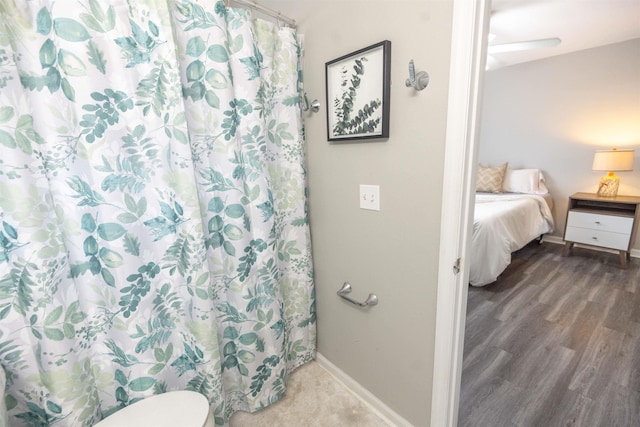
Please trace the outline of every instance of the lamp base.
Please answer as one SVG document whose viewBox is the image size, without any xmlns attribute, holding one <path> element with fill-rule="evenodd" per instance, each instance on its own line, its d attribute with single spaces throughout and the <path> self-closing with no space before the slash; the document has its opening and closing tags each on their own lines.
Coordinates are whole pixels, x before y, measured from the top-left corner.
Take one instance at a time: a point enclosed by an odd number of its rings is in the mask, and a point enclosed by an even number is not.
<svg viewBox="0 0 640 427">
<path fill-rule="evenodd" d="M 616 197 L 617 195 L 619 184 L 619 178 L 614 175 L 604 175 L 600 180 L 599 186 L 598 188 L 597 195 L 601 197 Z"/>
</svg>

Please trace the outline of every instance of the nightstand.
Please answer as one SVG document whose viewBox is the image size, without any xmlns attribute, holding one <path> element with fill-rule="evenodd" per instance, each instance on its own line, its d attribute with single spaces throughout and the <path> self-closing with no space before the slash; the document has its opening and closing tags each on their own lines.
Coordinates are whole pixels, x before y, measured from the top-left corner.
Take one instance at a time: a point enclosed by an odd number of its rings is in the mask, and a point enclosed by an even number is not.
<svg viewBox="0 0 640 427">
<path fill-rule="evenodd" d="M 630 256 L 630 247 L 633 242 L 640 212 L 640 197 L 625 196 L 607 197 L 599 197 L 595 194 L 587 193 L 575 193 L 570 197 L 564 234 L 565 245 L 562 256 L 568 256 L 575 243 L 590 245 L 619 251 L 621 265 L 625 269 Z"/>
</svg>

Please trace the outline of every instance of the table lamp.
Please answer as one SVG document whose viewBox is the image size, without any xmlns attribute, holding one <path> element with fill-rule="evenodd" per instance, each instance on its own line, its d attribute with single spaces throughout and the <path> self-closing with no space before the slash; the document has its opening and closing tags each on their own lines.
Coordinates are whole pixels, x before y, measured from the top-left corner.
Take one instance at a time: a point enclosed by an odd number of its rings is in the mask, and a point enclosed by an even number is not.
<svg viewBox="0 0 640 427">
<path fill-rule="evenodd" d="M 616 197 L 619 185 L 619 179 L 615 174 L 616 171 L 633 171 L 634 149 L 619 150 L 614 148 L 611 150 L 599 150 L 595 152 L 592 170 L 597 171 L 606 171 L 609 173 L 600 179 L 597 195 L 601 197 Z"/>
</svg>

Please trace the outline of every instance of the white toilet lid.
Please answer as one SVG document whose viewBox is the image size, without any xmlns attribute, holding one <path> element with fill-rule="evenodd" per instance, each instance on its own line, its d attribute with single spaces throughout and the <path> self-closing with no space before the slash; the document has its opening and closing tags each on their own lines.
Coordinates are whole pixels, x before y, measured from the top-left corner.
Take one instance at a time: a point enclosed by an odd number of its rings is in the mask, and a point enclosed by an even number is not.
<svg viewBox="0 0 640 427">
<path fill-rule="evenodd" d="M 209 410 L 209 404 L 207 399 L 204 395 L 191 391 L 172 391 L 143 399 L 119 411 L 97 423 L 94 427 L 122 427 L 126 426 L 139 427 L 201 427 L 205 424 Z"/>
</svg>

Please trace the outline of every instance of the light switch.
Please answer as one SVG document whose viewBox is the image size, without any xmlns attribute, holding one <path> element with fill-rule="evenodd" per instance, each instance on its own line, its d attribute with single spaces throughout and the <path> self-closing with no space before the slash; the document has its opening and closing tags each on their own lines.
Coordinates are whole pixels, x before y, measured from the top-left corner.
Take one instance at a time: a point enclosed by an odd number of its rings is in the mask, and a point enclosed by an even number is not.
<svg viewBox="0 0 640 427">
<path fill-rule="evenodd" d="M 380 187 L 377 185 L 360 185 L 360 205 L 359 203 L 361 209 L 373 210 L 380 211 Z"/>
</svg>

